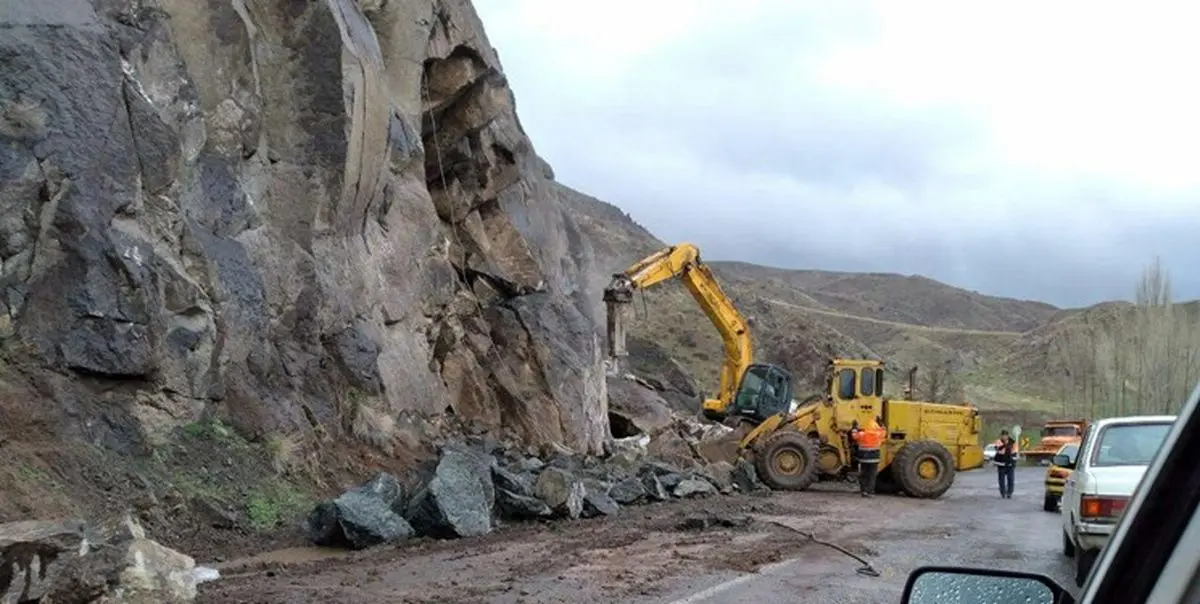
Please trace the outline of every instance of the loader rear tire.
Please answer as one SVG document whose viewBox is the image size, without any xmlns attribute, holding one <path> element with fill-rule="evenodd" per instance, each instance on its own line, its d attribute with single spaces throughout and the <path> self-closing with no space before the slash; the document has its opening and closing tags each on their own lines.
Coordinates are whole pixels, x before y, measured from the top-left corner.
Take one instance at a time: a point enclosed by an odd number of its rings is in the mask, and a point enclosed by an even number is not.
<svg viewBox="0 0 1200 604">
<path fill-rule="evenodd" d="M 935 441 L 914 441 L 903 446 L 896 455 L 891 464 L 892 473 L 901 489 L 914 498 L 932 499 L 940 497 L 952 486 L 955 476 L 954 459 L 943 445 Z"/>
<path fill-rule="evenodd" d="M 818 479 L 818 461 L 819 449 L 818 444 L 806 435 L 788 430 L 770 435 L 756 453 L 755 458 L 756 469 L 761 479 L 772 489 L 798 491 L 806 489 Z"/>
</svg>

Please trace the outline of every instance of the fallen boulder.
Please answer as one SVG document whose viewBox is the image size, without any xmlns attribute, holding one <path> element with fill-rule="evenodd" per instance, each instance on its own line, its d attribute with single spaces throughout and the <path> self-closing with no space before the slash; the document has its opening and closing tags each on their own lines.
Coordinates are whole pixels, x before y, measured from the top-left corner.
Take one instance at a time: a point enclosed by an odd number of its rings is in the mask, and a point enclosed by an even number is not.
<svg viewBox="0 0 1200 604">
<path fill-rule="evenodd" d="M 468 537 L 485 535 L 493 530 L 492 513 L 496 497 L 493 479 L 494 458 L 490 455 L 473 450 L 461 445 L 448 445 L 442 449 L 431 479 L 418 490 L 409 504 L 406 518 L 420 534 L 435 537 Z"/>
<path fill-rule="evenodd" d="M 402 515 L 404 508 L 404 489 L 394 476 L 386 473 L 379 473 L 366 482 L 331 501 L 319 503 L 310 513 L 306 521 L 308 537 L 316 545 L 361 549 L 384 543 L 406 539 L 414 535 L 414 529 Z"/>
<path fill-rule="evenodd" d="M 559 516 L 577 519 L 582 515 L 585 492 L 584 484 L 572 474 L 560 468 L 548 467 L 539 476 L 535 486 L 535 494 L 543 501 Z"/>
<path fill-rule="evenodd" d="M 4 550 L 5 571 L 17 567 L 20 572 L 11 576 L 0 574 L 0 585 L 7 581 L 1 602 L 39 602 L 43 604 L 81 604 L 94 602 L 108 604 L 183 604 L 194 601 L 197 594 L 195 564 L 192 558 L 148 539 L 143 528 L 131 517 L 127 516 L 112 525 L 85 529 L 83 538 L 78 540 L 68 531 L 51 528 L 34 542 L 41 553 L 34 553 L 37 558 L 9 557 L 23 548 L 9 547 Z M 46 554 L 49 550 L 70 541 L 76 541 L 75 549 L 60 550 L 52 559 Z M 7 566 L 10 560 L 16 561 L 16 566 Z M 0 533 L 12 534 L 0 527 Z"/>
<path fill-rule="evenodd" d="M 91 546 L 86 537 L 84 522 L 77 521 L 26 521 L 0 524 L 0 602 L 38 602 L 59 579 L 63 569 L 72 558 L 88 554 Z"/>
</svg>

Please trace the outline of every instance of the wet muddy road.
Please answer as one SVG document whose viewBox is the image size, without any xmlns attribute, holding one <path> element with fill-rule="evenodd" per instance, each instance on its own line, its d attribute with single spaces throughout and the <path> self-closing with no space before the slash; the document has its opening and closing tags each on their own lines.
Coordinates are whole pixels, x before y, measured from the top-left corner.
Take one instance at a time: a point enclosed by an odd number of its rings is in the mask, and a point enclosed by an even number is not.
<svg viewBox="0 0 1200 604">
<path fill-rule="evenodd" d="M 1015 498 L 1002 501 L 996 492 L 994 471 L 986 469 L 960 474 L 953 489 L 938 501 L 881 496 L 865 500 L 847 486 L 823 485 L 814 491 L 674 502 L 624 509 L 621 517 L 539 525 L 511 526 L 479 540 L 424 541 L 346 555 L 309 549 L 275 552 L 264 557 L 219 565 L 224 576 L 219 581 L 201 586 L 200 603 L 304 603 L 485 602 L 489 603 L 626 602 L 656 604 L 825 601 L 875 603 L 898 602 L 908 571 L 925 564 L 968 564 L 1044 572 L 1070 587 L 1071 565 L 1061 556 L 1058 515 L 1041 511 L 1041 468 L 1018 468 Z M 871 577 L 855 573 L 861 564 L 837 550 L 810 541 L 805 531 L 869 560 L 881 576 Z"/>
</svg>

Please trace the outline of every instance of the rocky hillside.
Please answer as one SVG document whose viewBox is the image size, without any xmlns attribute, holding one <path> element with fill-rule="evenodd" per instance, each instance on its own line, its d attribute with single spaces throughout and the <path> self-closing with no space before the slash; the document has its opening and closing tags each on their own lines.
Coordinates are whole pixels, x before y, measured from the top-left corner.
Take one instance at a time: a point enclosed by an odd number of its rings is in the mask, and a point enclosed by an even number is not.
<svg viewBox="0 0 1200 604">
<path fill-rule="evenodd" d="M 310 486 L 348 480 L 363 467 L 406 463 L 449 435 L 465 431 L 536 445 L 563 444 L 579 451 L 600 452 L 609 430 L 597 324 L 599 276 L 636 255 L 602 248 L 603 264 L 571 209 L 576 194 L 558 185 L 522 129 L 503 71 L 472 6 L 463 0 L 198 3 L 186 0 L 49 0 L 9 3 L 0 18 L 0 267 L 0 468 L 0 520 L 126 502 L 128 493 L 147 491 L 217 515 L 256 502 L 268 526 Z"/>
</svg>

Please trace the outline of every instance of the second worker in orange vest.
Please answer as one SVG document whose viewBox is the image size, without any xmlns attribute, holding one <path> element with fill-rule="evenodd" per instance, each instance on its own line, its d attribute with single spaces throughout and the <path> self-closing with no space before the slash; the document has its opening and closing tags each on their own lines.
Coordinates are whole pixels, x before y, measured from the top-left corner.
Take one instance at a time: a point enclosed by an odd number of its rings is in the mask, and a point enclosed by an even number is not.
<svg viewBox="0 0 1200 604">
<path fill-rule="evenodd" d="M 876 479 L 881 458 L 881 447 L 887 436 L 886 429 L 881 426 L 882 420 L 877 417 L 868 422 L 865 427 L 859 428 L 856 424 L 852 429 L 850 434 L 857 446 L 856 458 L 859 464 L 859 474 L 860 492 L 863 497 L 870 497 L 874 494 Z"/>
</svg>

